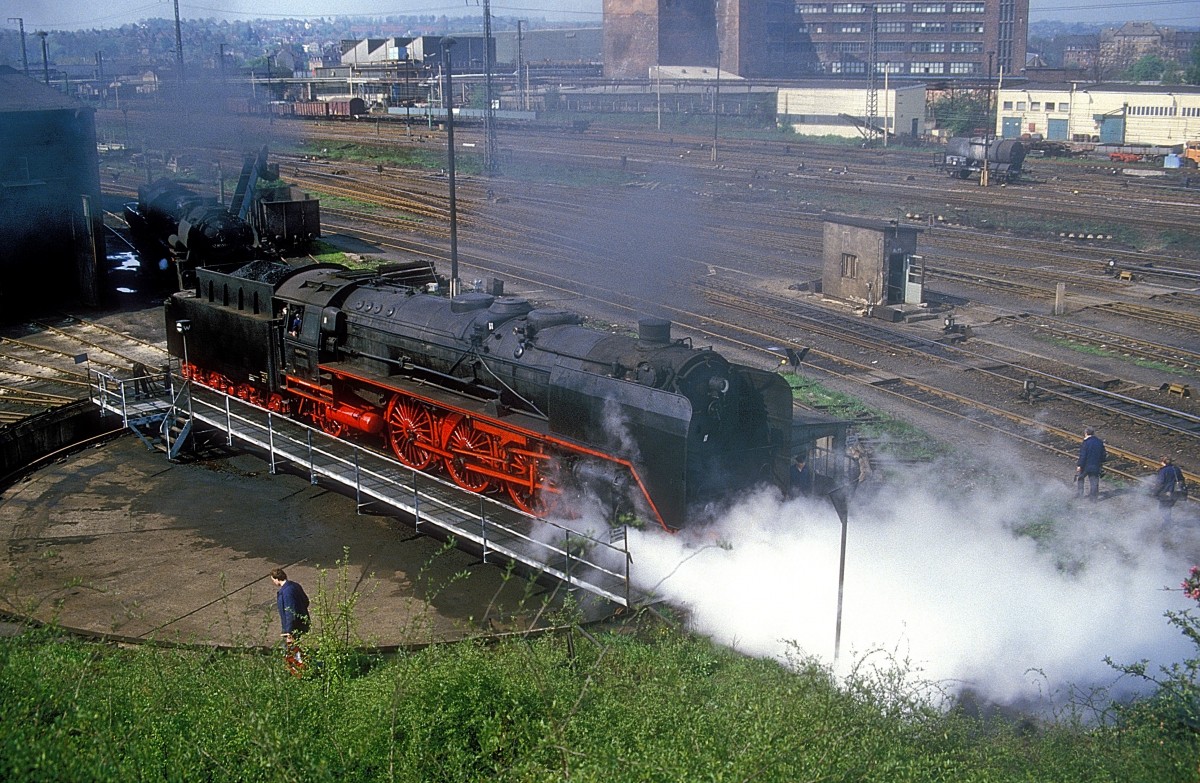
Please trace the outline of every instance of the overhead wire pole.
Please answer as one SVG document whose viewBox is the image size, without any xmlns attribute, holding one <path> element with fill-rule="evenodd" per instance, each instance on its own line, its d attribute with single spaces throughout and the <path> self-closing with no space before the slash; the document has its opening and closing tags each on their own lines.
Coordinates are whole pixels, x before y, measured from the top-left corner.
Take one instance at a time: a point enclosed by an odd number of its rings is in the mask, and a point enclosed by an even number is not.
<svg viewBox="0 0 1200 783">
<path fill-rule="evenodd" d="M 174 0 L 174 14 L 175 28 L 176 50 L 176 59 L 180 84 L 184 83 L 184 66 L 179 5 L 179 0 Z"/>
<path fill-rule="evenodd" d="M 878 112 L 878 28 L 877 24 L 878 10 L 876 5 L 870 5 L 870 13 L 868 47 L 868 82 L 866 100 L 866 121 L 868 128 L 877 127 L 876 119 Z"/>
<path fill-rule="evenodd" d="M 495 113 L 493 102 L 493 63 L 491 42 L 492 38 L 491 27 L 490 0 L 483 0 L 484 14 L 484 28 L 485 94 L 486 105 L 485 114 L 485 142 L 486 170 L 489 175 L 495 175 L 498 171 L 498 161 Z"/>
<path fill-rule="evenodd" d="M 451 270 L 450 291 L 451 298 L 457 295 L 458 281 L 457 230 L 457 216 L 455 182 L 455 160 L 451 56 L 450 49 L 458 42 L 453 36 L 445 36 L 440 40 L 442 52 L 444 77 L 443 98 L 447 122 L 448 164 L 450 240 Z"/>
<path fill-rule="evenodd" d="M 17 22 L 19 30 L 21 45 L 22 61 L 24 76 L 29 77 L 29 69 L 26 44 L 26 39 L 23 18 L 19 17 L 9 17 L 8 22 Z"/>
<path fill-rule="evenodd" d="M 43 69 L 44 83 L 48 85 L 50 82 L 48 64 L 48 47 L 46 39 L 48 34 L 45 30 L 41 30 L 34 33 L 41 39 L 41 45 L 43 65 Z"/>
<path fill-rule="evenodd" d="M 516 75 L 517 86 L 520 97 L 520 106 L 523 110 L 527 110 L 526 97 L 522 82 L 523 44 L 523 20 L 517 20 L 517 52 Z"/>
</svg>

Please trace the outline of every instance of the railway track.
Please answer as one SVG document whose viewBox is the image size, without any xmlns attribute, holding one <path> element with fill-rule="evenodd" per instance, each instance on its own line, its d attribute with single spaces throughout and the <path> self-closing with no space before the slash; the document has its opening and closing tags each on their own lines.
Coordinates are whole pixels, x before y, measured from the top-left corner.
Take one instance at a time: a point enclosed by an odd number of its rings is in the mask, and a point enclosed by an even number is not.
<svg viewBox="0 0 1200 783">
<path fill-rule="evenodd" d="M 92 319 L 63 314 L 56 322 L 31 321 L 9 330 L 0 339 L 0 409 L 0 423 L 12 423 L 35 413 L 88 398 L 89 389 L 87 373 L 89 369 L 100 369 L 132 378 L 135 364 L 142 364 L 154 373 L 168 359 L 164 345 L 146 340 Z"/>
<path fill-rule="evenodd" d="M 1084 344 L 1115 352 L 1144 361 L 1168 364 L 1184 370 L 1195 372 L 1200 368 L 1200 353 L 1174 345 L 1153 342 L 1097 328 L 1064 322 L 1051 323 L 1047 320 L 1040 320 L 1026 325 L 1036 333 L 1043 333 L 1055 339 Z M 999 318 L 1016 324 L 1028 320 L 1027 316 L 1004 315 Z"/>
<path fill-rule="evenodd" d="M 1146 223 L 1152 204 L 1135 203 L 1119 214 L 1109 206 L 1114 195 L 1151 193 L 1136 182 L 1119 189 L 1097 175 L 1081 181 L 983 190 L 935 176 L 928 157 L 905 151 L 876 155 L 792 143 L 754 142 L 746 150 L 722 149 L 720 164 L 712 165 L 703 139 L 620 132 L 570 137 L 569 147 L 559 135 L 503 134 L 513 166 L 548 159 L 629 173 L 626 189 L 588 189 L 506 180 L 460 179 L 460 193 L 469 205 L 460 236 L 460 264 L 480 275 L 492 274 L 530 289 L 545 300 L 580 299 L 599 310 L 629 315 L 670 314 L 684 329 L 759 350 L 814 326 L 785 311 L 778 319 L 709 302 L 726 315 L 700 311 L 707 290 L 692 285 L 697 278 L 730 276 L 748 283 L 767 278 L 812 277 L 820 271 L 821 208 L 837 199 L 855 200 L 865 190 L 896 205 L 889 213 L 901 214 L 913 204 L 926 214 L 962 215 L 1000 210 L 1094 217 L 1149 226 L 1172 224 L 1200 204 L 1200 194 L 1185 193 Z M 939 224 L 925 235 L 934 281 L 954 279 L 957 286 L 996 292 L 1003 303 L 1044 302 L 1053 295 L 1051 283 L 1066 278 L 1077 292 L 1094 291 L 1109 298 L 1134 299 L 1146 293 L 1111 277 L 1112 266 L 1145 267 L 1164 264 L 1160 255 L 1117 248 L 1081 248 L 1050 237 L 1034 238 L 978 233 Z M 446 259 L 444 219 L 436 205 L 444 204 L 444 179 L 340 162 L 363 201 L 385 202 L 391 192 L 405 194 L 379 211 L 385 213 L 419 204 L 431 209 L 416 218 L 374 230 L 363 225 L 387 223 L 367 212 L 340 208 L 331 226 L 389 247 L 439 260 Z M 697 210 L 695 224 L 704 234 L 704 247 L 679 247 L 672 260 L 682 261 L 658 290 L 624 290 L 601 280 L 621 256 L 637 257 L 647 250 L 614 229 L 630 217 L 621 201 L 652 204 L 656 190 L 673 192 Z M 1107 405 L 1103 397 L 1084 402 L 1045 376 L 1039 383 L 1040 392 L 1075 408 L 1085 406 L 1126 421 L 1135 421 L 1134 414 Z M 841 338 L 860 353 L 907 353 L 898 336 L 860 336 L 854 344 L 842 326 Z M 1006 378 L 986 376 L 992 385 L 1009 389 L 1037 367 L 1017 359 Z M 845 376 L 867 387 L 881 388 L 877 368 L 845 366 Z M 1171 310 L 1130 302 L 1141 309 L 1143 323 L 1160 324 Z M 346 184 L 319 171 L 310 175 L 313 189 Z M 1024 437 L 1030 421 L 1017 413 L 1008 426 L 1014 438 Z M 1185 285 L 1194 258 L 1171 259 Z M 406 143 L 377 130 L 379 145 Z M 849 156 L 853 162 L 846 175 L 832 169 Z M 963 408 L 962 419 L 983 419 L 984 413 Z M 1141 350 L 1150 359 L 1158 347 L 1143 339 Z M 649 198 L 611 198 L 618 193 L 645 193 Z M 1123 311 L 1111 310 L 1114 320 L 1137 320 Z M 1063 438 L 1073 443 L 1078 428 L 1074 424 Z M 368 143 L 340 126 L 335 132 Z M 1180 353 L 1175 362 L 1186 366 L 1188 353 Z M 750 328 L 751 317 L 770 328 Z M 310 168 L 331 170 L 327 162 Z"/>
</svg>

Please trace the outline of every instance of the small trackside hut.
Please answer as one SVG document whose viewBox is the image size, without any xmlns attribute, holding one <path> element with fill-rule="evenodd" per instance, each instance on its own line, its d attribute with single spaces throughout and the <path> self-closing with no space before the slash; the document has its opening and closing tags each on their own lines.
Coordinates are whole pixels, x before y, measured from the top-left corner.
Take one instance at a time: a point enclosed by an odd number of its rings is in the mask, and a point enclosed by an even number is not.
<svg viewBox="0 0 1200 783">
<path fill-rule="evenodd" d="M 822 292 L 827 296 L 864 306 L 868 315 L 894 321 L 901 320 L 903 305 L 919 305 L 923 300 L 924 265 L 922 257 L 917 254 L 917 238 L 922 229 L 892 221 L 828 213 L 824 216 Z"/>
</svg>

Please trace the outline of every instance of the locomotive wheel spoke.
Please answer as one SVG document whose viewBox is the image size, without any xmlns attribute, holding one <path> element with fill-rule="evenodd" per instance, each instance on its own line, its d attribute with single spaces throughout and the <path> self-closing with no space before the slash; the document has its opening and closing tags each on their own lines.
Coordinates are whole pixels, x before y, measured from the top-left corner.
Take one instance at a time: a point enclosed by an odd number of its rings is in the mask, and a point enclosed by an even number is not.
<svg viewBox="0 0 1200 783">
<path fill-rule="evenodd" d="M 454 427 L 447 439 L 445 465 L 447 471 L 457 485 L 474 492 L 483 492 L 492 485 L 491 478 L 478 470 L 481 459 L 493 456 L 494 450 L 494 440 L 491 436 L 476 429 L 471 419 L 463 418 Z"/>
<path fill-rule="evenodd" d="M 435 460 L 435 453 L 425 445 L 433 443 L 434 425 L 433 418 L 429 410 L 419 402 L 397 395 L 389 405 L 386 416 L 389 445 L 399 460 L 408 467 L 418 470 L 426 470 Z"/>
<path fill-rule="evenodd" d="M 541 517 L 551 512 L 556 505 L 557 495 L 545 479 L 540 468 L 541 460 L 522 452 L 509 451 L 506 472 L 515 478 L 507 483 L 507 491 L 515 506 L 526 513 Z"/>
</svg>

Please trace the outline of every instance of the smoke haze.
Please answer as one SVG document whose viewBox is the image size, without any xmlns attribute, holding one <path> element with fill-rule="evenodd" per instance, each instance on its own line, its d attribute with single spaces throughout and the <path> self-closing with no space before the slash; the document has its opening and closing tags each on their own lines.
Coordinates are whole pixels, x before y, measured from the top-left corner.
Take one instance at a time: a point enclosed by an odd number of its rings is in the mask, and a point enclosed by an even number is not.
<svg viewBox="0 0 1200 783">
<path fill-rule="evenodd" d="M 1167 609 L 1183 610 L 1190 604 L 1177 588 L 1191 563 L 1160 535 L 1158 510 L 1141 494 L 1120 495 L 1097 504 L 1072 502 L 1062 483 L 1039 483 L 1029 476 L 1006 479 L 1007 491 L 980 489 L 960 498 L 937 470 L 892 477 L 888 487 L 868 503 L 862 498 L 850 509 L 838 675 L 868 656 L 881 665 L 902 664 L 916 677 L 940 683 L 955 691 L 969 689 L 1002 704 L 1061 692 L 1066 685 L 1112 685 L 1118 677 L 1104 657 L 1126 664 L 1149 658 L 1152 665 L 1183 660 L 1191 650 L 1187 640 L 1162 616 Z M 762 493 L 741 503 L 711 528 L 668 536 L 643 531 L 632 537 L 633 577 L 640 588 L 688 608 L 691 628 L 744 653 L 781 659 L 799 653 L 833 663 L 841 527 L 831 506 L 823 500 L 782 501 L 775 493 Z M 1040 543 L 1013 531 L 1054 518 L 1054 533 Z"/>
</svg>

